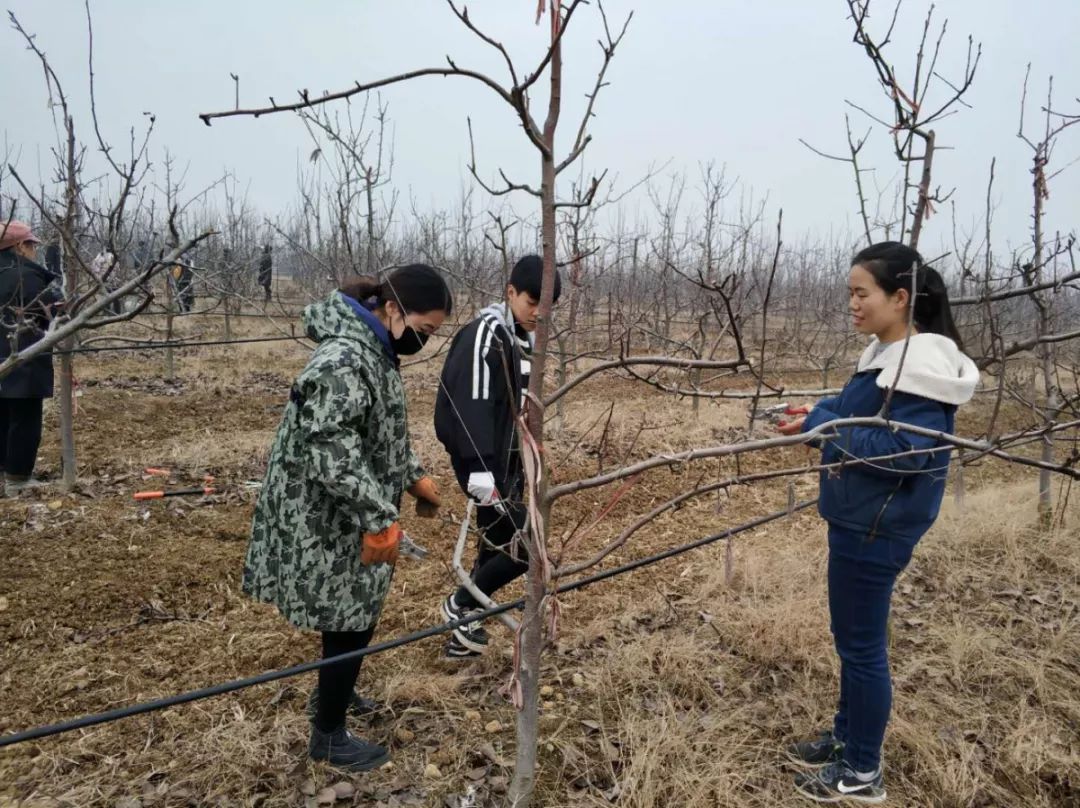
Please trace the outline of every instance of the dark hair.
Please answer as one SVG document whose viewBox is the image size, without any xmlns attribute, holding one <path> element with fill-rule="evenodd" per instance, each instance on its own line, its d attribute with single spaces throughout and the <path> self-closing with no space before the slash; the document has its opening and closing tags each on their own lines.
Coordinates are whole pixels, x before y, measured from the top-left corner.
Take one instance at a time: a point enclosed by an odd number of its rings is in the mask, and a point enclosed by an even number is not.
<svg viewBox="0 0 1080 808">
<path fill-rule="evenodd" d="M 543 272 L 543 261 L 541 257 L 531 253 L 519 259 L 514 266 L 508 282 L 519 292 L 525 292 L 536 300 L 540 300 Z M 561 276 L 556 268 L 554 286 L 553 303 L 559 299 L 561 292 Z"/>
<path fill-rule="evenodd" d="M 441 274 L 431 266 L 424 264 L 411 264 L 395 268 L 381 281 L 371 276 L 351 276 L 339 288 L 340 292 L 358 301 L 365 301 L 374 297 L 378 305 L 392 299 L 407 312 L 421 314 L 436 310 L 451 314 L 453 305 L 452 294 Z"/>
<path fill-rule="evenodd" d="M 887 241 L 875 244 L 862 250 L 853 257 L 851 265 L 864 267 L 887 294 L 892 295 L 904 288 L 910 293 L 912 288 L 912 271 L 915 271 L 915 297 L 913 309 L 914 324 L 920 332 L 941 334 L 951 339 L 963 350 L 962 340 L 952 317 L 946 285 L 940 273 L 932 267 L 925 265 L 918 251 L 899 242 Z"/>
</svg>

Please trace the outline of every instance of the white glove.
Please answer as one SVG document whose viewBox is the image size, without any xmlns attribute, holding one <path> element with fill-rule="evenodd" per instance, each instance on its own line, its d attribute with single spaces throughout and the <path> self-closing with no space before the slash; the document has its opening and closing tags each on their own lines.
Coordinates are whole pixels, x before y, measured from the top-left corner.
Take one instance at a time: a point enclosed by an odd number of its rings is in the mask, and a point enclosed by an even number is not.
<svg viewBox="0 0 1080 808">
<path fill-rule="evenodd" d="M 470 474 L 467 484 L 467 493 L 475 499 L 481 507 L 494 505 L 500 501 L 500 496 L 495 487 L 495 482 L 493 474 L 489 472 L 475 472 Z"/>
</svg>

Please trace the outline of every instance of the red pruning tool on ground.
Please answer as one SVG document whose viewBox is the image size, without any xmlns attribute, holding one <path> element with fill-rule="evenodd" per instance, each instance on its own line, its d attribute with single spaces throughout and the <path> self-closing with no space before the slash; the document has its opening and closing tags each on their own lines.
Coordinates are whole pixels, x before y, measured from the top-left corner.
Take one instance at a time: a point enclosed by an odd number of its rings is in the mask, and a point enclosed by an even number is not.
<svg viewBox="0 0 1080 808">
<path fill-rule="evenodd" d="M 178 496 L 203 495 L 210 495 L 217 492 L 215 488 L 209 487 L 193 487 L 182 489 L 138 492 L 133 495 L 134 499 L 138 501 L 157 499 Z"/>
<path fill-rule="evenodd" d="M 203 486 L 180 489 L 137 492 L 132 495 L 136 501 L 142 501 L 177 496 L 208 495 L 217 493 L 217 489 L 209 486 L 216 480 L 212 475 L 205 475 Z M 170 477 L 173 473 L 168 469 L 151 467 L 144 470 L 146 477 Z"/>
</svg>

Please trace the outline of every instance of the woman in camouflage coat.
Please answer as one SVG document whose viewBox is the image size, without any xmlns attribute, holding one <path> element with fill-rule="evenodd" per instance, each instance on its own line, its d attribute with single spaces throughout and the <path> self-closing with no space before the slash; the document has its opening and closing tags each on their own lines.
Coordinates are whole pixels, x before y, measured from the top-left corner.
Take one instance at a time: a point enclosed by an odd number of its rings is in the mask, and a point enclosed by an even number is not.
<svg viewBox="0 0 1080 808">
<path fill-rule="evenodd" d="M 307 333 L 319 345 L 294 383 L 270 455 L 267 472 L 255 510 L 243 579 L 243 590 L 256 599 L 274 604 L 295 627 L 322 632 L 324 659 L 368 646 L 391 582 L 401 534 L 398 518 L 403 491 L 415 495 L 419 514 L 433 516 L 439 504 L 438 493 L 411 450 L 398 356 L 418 352 L 452 309 L 451 294 L 442 277 L 430 266 L 418 264 L 397 268 L 382 282 L 359 277 L 325 300 L 308 306 L 303 315 Z M 319 669 L 319 686 L 308 703 L 312 724 L 310 756 L 353 771 L 375 768 L 390 758 L 386 749 L 352 736 L 345 728 L 345 712 L 368 713 L 378 706 L 354 693 L 360 658 Z"/>
</svg>

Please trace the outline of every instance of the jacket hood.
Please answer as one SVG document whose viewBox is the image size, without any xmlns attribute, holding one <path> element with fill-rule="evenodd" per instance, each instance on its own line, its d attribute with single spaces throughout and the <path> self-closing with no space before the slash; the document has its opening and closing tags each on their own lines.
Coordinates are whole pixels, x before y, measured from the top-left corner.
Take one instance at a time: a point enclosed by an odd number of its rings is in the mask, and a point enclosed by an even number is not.
<svg viewBox="0 0 1080 808">
<path fill-rule="evenodd" d="M 303 311 L 303 321 L 307 336 L 318 343 L 333 338 L 347 339 L 362 343 L 370 349 L 385 352 L 386 349 L 372 327 L 354 308 L 341 293 L 334 291 L 327 299 L 310 304 Z"/>
<path fill-rule="evenodd" d="M 508 302 L 500 302 L 487 306 L 480 311 L 480 316 L 491 316 L 511 334 L 516 334 L 516 324 Z M 530 346 L 534 346 L 535 342 L 535 332 L 526 332 Z"/>
<path fill-rule="evenodd" d="M 954 341 L 943 335 L 928 333 L 918 333 L 909 338 L 906 356 L 904 351 L 905 339 L 886 345 L 875 358 L 880 343 L 876 336 L 859 359 L 856 372 L 878 370 L 877 385 L 882 388 L 895 387 L 896 390 L 951 405 L 962 405 L 972 398 L 980 380 L 980 374 L 974 362 L 959 349 Z M 901 371 L 897 381 L 897 370 Z"/>
</svg>

